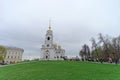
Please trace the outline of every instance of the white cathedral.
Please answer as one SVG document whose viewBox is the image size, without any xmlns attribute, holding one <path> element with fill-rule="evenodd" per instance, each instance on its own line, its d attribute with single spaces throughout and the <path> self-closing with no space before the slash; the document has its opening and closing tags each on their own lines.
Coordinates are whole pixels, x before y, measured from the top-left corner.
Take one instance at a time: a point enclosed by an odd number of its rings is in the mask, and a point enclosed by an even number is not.
<svg viewBox="0 0 120 80">
<path fill-rule="evenodd" d="M 41 60 L 63 60 L 63 57 L 65 57 L 65 50 L 61 48 L 61 46 L 53 43 L 53 31 L 51 29 L 51 25 L 49 25 L 49 30 L 48 28 L 45 38 L 45 42 L 43 46 L 42 44 L 41 53 Z"/>
</svg>

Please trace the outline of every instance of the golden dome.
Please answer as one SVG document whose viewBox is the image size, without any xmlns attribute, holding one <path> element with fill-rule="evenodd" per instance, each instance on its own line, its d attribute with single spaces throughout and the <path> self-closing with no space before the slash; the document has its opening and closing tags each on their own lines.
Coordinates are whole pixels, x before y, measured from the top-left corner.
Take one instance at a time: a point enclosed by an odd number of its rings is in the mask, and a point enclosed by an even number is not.
<svg viewBox="0 0 120 80">
<path fill-rule="evenodd" d="M 57 46 L 57 43 L 52 44 L 55 46 Z"/>
</svg>

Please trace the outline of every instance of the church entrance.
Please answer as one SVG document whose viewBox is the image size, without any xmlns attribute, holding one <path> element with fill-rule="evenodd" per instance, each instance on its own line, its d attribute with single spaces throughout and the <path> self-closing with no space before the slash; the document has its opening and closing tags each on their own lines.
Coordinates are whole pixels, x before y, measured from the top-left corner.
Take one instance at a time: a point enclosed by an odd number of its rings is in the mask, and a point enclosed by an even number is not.
<svg viewBox="0 0 120 80">
<path fill-rule="evenodd" d="M 51 59 L 50 58 L 49 50 L 46 50 L 45 59 L 47 60 Z"/>
<path fill-rule="evenodd" d="M 50 59 L 50 55 L 48 54 L 45 56 L 46 60 L 49 60 Z"/>
<path fill-rule="evenodd" d="M 46 56 L 46 59 L 48 59 L 48 56 Z"/>
</svg>

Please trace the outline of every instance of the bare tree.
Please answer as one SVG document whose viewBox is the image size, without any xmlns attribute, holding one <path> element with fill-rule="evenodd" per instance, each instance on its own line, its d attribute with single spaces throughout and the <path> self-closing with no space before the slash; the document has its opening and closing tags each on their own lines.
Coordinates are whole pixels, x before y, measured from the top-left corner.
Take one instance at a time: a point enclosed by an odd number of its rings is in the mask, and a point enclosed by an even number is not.
<svg viewBox="0 0 120 80">
<path fill-rule="evenodd" d="M 84 60 L 88 60 L 90 56 L 90 49 L 88 45 L 85 44 L 81 47 L 83 48 L 79 51 L 81 52 L 79 53 L 83 61 Z"/>
<path fill-rule="evenodd" d="M 98 59 L 98 53 L 97 49 L 98 45 L 93 37 L 92 39 L 91 37 L 92 47 L 92 52 L 93 56 L 95 53 L 97 56 Z"/>
<path fill-rule="evenodd" d="M 117 38 L 113 38 L 112 41 L 112 45 L 113 51 L 112 49 L 113 58 L 115 59 L 116 58 L 117 50 Z"/>
<path fill-rule="evenodd" d="M 120 58 L 120 36 L 118 36 L 117 39 L 117 50 L 118 58 Z"/>
<path fill-rule="evenodd" d="M 85 60 L 85 59 L 88 60 L 90 56 L 92 59 L 97 59 L 100 60 L 101 59 L 105 61 L 111 60 L 110 59 L 115 61 L 116 62 L 117 60 L 117 63 L 119 59 L 120 61 L 120 36 L 113 38 L 112 38 L 108 36 L 104 36 L 100 33 L 98 37 L 98 42 L 95 42 L 97 41 L 93 38 L 91 38 L 92 46 L 92 50 L 91 52 L 90 50 L 88 45 L 84 44 L 82 47 L 82 50 L 81 48 L 79 55 L 80 53 L 81 58 Z M 91 53 L 90 55 L 90 51 Z"/>
<path fill-rule="evenodd" d="M 100 32 L 99 37 L 99 42 L 102 43 L 103 43 L 103 48 L 106 60 L 109 56 L 109 42 L 110 42 L 108 37 L 104 37 Z"/>
<path fill-rule="evenodd" d="M 120 58 L 120 36 L 117 37 L 112 39 L 112 42 L 113 50 L 114 60 L 116 58 Z"/>
</svg>

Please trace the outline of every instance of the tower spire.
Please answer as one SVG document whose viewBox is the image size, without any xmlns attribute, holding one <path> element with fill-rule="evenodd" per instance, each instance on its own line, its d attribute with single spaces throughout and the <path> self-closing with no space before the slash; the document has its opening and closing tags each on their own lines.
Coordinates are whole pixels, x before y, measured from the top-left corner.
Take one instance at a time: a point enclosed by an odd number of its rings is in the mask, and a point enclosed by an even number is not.
<svg viewBox="0 0 120 80">
<path fill-rule="evenodd" d="M 51 30 L 51 19 L 49 19 L 49 30 Z"/>
</svg>

